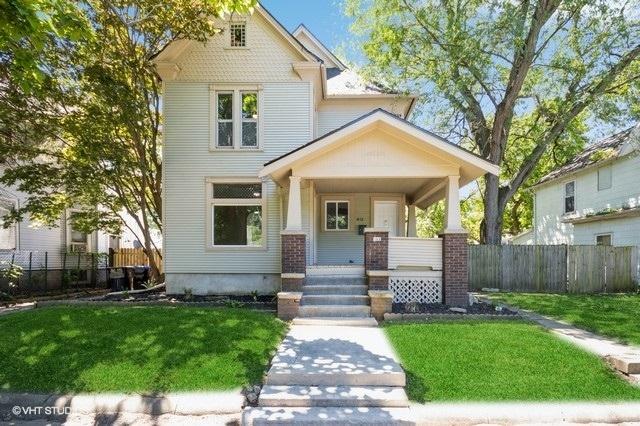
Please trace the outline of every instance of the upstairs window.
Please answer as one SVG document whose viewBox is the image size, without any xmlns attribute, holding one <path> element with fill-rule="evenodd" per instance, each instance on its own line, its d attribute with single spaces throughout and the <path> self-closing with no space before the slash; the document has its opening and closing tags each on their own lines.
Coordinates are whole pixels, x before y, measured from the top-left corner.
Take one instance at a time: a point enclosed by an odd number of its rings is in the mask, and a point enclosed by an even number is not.
<svg viewBox="0 0 640 426">
<path fill-rule="evenodd" d="M 230 47 L 246 47 L 246 23 L 230 23 Z"/>
<path fill-rule="evenodd" d="M 572 181 L 565 184 L 564 191 L 564 214 L 575 212 L 575 181 Z"/>
<path fill-rule="evenodd" d="M 212 102 L 214 122 L 212 148 L 217 149 L 260 149 L 260 92 L 257 86 L 250 87 L 232 88 L 221 90 L 214 88 Z"/>
<path fill-rule="evenodd" d="M 611 166 L 606 166 L 598 169 L 598 173 L 597 177 L 598 181 L 597 186 L 598 184 L 598 191 L 603 190 L 610 189 L 612 186 L 612 171 Z"/>
</svg>

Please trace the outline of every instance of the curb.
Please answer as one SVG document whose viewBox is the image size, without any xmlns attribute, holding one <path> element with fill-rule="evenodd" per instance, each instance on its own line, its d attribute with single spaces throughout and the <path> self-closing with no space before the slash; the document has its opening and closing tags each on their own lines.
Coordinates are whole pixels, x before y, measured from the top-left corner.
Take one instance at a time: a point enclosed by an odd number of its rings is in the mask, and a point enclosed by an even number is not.
<svg viewBox="0 0 640 426">
<path fill-rule="evenodd" d="M 443 425 L 512 424 L 564 424 L 568 423 L 575 424 L 594 423 L 611 424 L 640 422 L 640 403 L 610 403 L 594 402 L 572 403 L 522 403 L 518 402 L 508 403 L 446 403 L 420 404 L 411 405 L 410 410 L 416 424 Z"/>
<path fill-rule="evenodd" d="M 217 415 L 240 414 L 245 399 L 239 389 L 234 391 L 224 392 L 215 392 L 177 393 L 157 396 L 149 395 L 105 394 L 89 394 L 67 395 L 45 394 L 15 393 L 0 393 L 0 420 L 6 419 L 8 414 L 10 419 L 18 420 L 52 418 L 77 414 L 82 415 L 100 413 L 108 414 L 113 413 L 145 414 L 157 416 L 165 414 L 182 415 Z M 21 408 L 21 412 L 14 411 L 16 407 Z"/>
</svg>

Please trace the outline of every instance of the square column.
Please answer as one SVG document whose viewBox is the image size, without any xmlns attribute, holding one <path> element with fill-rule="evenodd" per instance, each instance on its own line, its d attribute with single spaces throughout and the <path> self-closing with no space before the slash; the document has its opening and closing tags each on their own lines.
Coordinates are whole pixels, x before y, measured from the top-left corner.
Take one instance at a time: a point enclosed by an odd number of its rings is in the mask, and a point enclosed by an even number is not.
<svg viewBox="0 0 640 426">
<path fill-rule="evenodd" d="M 448 176 L 446 185 L 445 216 L 444 230 L 441 236 L 443 243 L 443 303 L 452 306 L 467 306 L 469 302 L 468 295 L 468 247 L 467 240 L 468 234 L 463 228 L 461 222 L 459 191 L 459 176 Z"/>
<path fill-rule="evenodd" d="M 416 206 L 412 204 L 407 206 L 407 237 L 417 237 L 416 213 Z"/>
</svg>

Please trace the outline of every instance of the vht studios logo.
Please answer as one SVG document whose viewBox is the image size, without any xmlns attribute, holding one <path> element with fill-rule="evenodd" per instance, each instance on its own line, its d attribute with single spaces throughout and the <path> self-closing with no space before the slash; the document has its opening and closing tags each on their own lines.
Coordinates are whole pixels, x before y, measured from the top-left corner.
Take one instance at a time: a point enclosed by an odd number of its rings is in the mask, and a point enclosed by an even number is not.
<svg viewBox="0 0 640 426">
<path fill-rule="evenodd" d="M 69 415 L 71 411 L 71 408 L 67 406 L 62 407 L 50 406 L 14 406 L 11 410 L 12 414 L 17 417 L 28 416 L 40 416 L 65 415 Z"/>
</svg>

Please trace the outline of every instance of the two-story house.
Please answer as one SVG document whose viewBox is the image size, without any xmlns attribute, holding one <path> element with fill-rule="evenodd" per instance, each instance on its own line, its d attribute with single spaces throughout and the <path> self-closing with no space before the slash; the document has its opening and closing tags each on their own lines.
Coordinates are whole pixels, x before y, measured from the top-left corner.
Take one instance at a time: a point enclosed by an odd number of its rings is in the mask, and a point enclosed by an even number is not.
<svg viewBox="0 0 640 426">
<path fill-rule="evenodd" d="M 613 245 L 618 246 L 640 246 L 640 166 L 639 145 L 640 127 L 632 127 L 590 145 L 566 164 L 543 177 L 534 187 L 535 198 L 534 222 L 533 235 L 528 239 L 534 244 Z"/>
<path fill-rule="evenodd" d="M 313 275 L 365 277 L 385 290 L 390 268 L 400 266 L 419 266 L 441 276 L 463 258 L 446 261 L 447 234 L 452 248 L 466 245 L 466 235 L 460 224 L 458 189 L 486 173 L 497 173 L 499 167 L 407 121 L 417 98 L 413 94 L 394 93 L 368 82 L 347 67 L 303 25 L 291 34 L 259 4 L 253 14 L 218 21 L 223 31 L 205 43 L 183 40 L 172 42 L 153 60 L 163 81 L 164 145 L 164 264 L 168 293 L 223 294 L 272 293 L 281 290 L 298 294 Z M 415 234 L 415 209 L 425 207 L 445 197 L 447 201 L 447 225 L 442 239 L 420 241 Z M 447 303 L 466 302 L 466 264 L 449 278 L 451 291 Z"/>
</svg>

